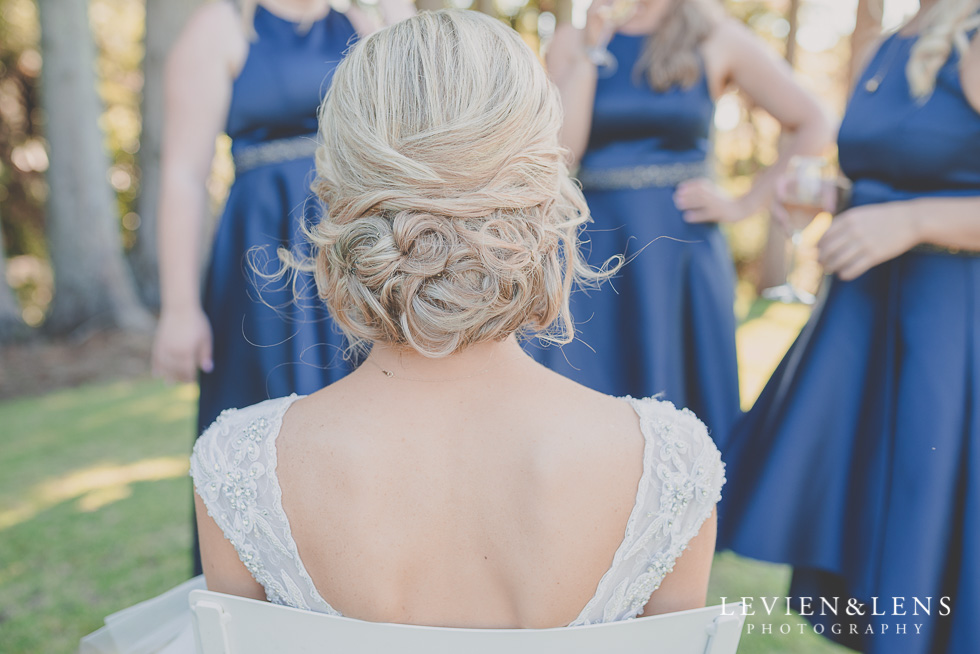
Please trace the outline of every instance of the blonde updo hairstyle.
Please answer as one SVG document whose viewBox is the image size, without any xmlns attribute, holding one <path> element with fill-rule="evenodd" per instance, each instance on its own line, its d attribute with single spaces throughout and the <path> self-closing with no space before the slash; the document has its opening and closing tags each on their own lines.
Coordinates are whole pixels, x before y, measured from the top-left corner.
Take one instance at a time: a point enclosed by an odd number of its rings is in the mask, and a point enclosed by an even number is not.
<svg viewBox="0 0 980 654">
<path fill-rule="evenodd" d="M 906 68 L 906 73 L 912 95 L 918 98 L 927 98 L 935 88 L 938 72 L 947 61 L 954 47 L 962 59 L 969 47 L 968 33 L 980 27 L 980 0 L 939 0 L 924 17 L 919 35 L 911 51 Z"/>
<path fill-rule="evenodd" d="M 610 275 L 619 262 L 592 270 L 579 255 L 578 233 L 590 216 L 580 189 L 569 179 L 565 152 L 557 140 L 562 118 L 558 95 L 532 51 L 511 28 L 483 14 L 461 9 L 423 13 L 377 32 L 356 44 L 338 67 L 321 113 L 314 190 L 327 205 L 325 216 L 308 234 L 314 249 L 312 267 L 320 295 L 355 351 L 374 341 L 408 347 L 428 357 L 442 357 L 481 342 L 503 339 L 516 332 L 530 332 L 562 344 L 573 337 L 568 298 L 574 281 L 591 285 Z M 283 252 L 286 263 L 303 266 Z"/>
</svg>

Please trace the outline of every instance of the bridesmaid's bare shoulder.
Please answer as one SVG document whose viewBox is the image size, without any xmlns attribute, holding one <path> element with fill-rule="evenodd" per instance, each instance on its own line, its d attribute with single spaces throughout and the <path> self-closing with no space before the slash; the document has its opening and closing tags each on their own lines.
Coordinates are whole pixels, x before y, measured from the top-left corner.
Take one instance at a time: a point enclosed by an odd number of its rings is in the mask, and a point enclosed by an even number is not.
<svg viewBox="0 0 980 654">
<path fill-rule="evenodd" d="M 248 51 L 248 39 L 240 12 L 231 0 L 216 0 L 202 5 L 192 13 L 174 44 L 170 57 L 170 63 L 181 62 L 191 65 L 204 63 L 206 59 L 221 65 L 232 79 L 237 76 L 241 69 Z"/>
</svg>

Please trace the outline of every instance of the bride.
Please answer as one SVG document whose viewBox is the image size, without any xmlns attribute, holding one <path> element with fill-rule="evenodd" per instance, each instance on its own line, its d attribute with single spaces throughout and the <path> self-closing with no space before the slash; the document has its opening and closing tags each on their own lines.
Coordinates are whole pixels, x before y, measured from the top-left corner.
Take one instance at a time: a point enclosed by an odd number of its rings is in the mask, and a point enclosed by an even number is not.
<svg viewBox="0 0 980 654">
<path fill-rule="evenodd" d="M 310 234 L 316 257 L 303 262 L 281 253 L 287 268 L 312 267 L 321 295 L 355 351 L 371 352 L 355 373 L 311 395 L 284 397 L 221 415 L 197 443 L 192 460 L 205 577 L 209 589 L 363 620 L 458 627 L 538 628 L 606 622 L 704 606 L 714 546 L 715 518 L 725 468 L 703 425 L 692 413 L 654 399 L 613 398 L 591 391 L 540 366 L 524 353 L 517 338 L 530 335 L 566 343 L 573 335 L 568 303 L 572 283 L 597 284 L 618 267 L 591 271 L 579 256 L 577 234 L 590 215 L 580 192 L 568 176 L 558 138 L 561 121 L 560 101 L 535 56 L 512 29 L 475 11 L 443 10 L 413 17 L 361 40 L 339 66 L 321 116 L 315 188 L 330 209 Z"/>
</svg>

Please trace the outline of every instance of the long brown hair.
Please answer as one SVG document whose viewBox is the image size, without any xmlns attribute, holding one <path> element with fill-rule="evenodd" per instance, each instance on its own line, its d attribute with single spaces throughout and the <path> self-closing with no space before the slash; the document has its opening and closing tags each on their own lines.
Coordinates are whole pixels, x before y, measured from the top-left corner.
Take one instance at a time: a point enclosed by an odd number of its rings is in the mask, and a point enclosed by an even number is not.
<svg viewBox="0 0 980 654">
<path fill-rule="evenodd" d="M 645 40 L 643 52 L 634 70 L 634 75 L 646 77 L 651 87 L 659 91 L 665 91 L 674 86 L 689 87 L 696 83 L 703 73 L 699 48 L 718 22 L 720 10 L 711 0 L 672 0 L 658 29 Z"/>
</svg>

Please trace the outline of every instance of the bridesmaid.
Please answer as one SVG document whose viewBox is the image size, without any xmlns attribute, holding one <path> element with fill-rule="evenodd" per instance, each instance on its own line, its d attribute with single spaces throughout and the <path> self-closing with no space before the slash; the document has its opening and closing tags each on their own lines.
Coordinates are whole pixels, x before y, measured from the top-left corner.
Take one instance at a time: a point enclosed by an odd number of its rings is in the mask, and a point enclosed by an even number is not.
<svg viewBox="0 0 980 654">
<path fill-rule="evenodd" d="M 551 368 L 602 393 L 640 397 L 658 394 L 699 414 L 720 444 L 739 411 L 733 310 L 734 274 L 728 247 L 718 223 L 738 221 L 766 205 L 789 156 L 820 151 L 830 137 L 830 128 L 817 102 L 794 82 L 789 67 L 771 54 L 749 30 L 710 0 L 639 0 L 631 17 L 618 25 L 608 16 L 621 8 L 607 0 L 594 1 L 584 31 L 565 24 L 557 29 L 546 59 L 566 111 L 562 139 L 580 165 L 579 177 L 595 221 L 586 235 L 585 251 L 594 264 L 625 253 L 629 263 L 607 288 L 573 294 L 572 312 L 579 320 L 575 343 L 536 351 L 535 356 Z M 786 136 L 776 164 L 757 176 L 751 190 L 741 197 L 731 197 L 710 180 L 711 128 L 715 98 L 732 85 L 779 120 Z M 605 37 L 614 31 L 607 46 L 616 66 L 597 66 Z"/>
<path fill-rule="evenodd" d="M 820 257 L 830 277 L 824 299 L 727 446 L 728 491 L 720 509 L 719 545 L 751 557 L 795 565 L 790 595 L 797 597 L 838 597 L 841 608 L 849 597 L 865 602 L 876 596 L 884 616 L 865 616 L 856 635 L 845 633 L 836 639 L 864 652 L 922 654 L 974 652 L 980 640 L 980 413 L 980 39 L 973 38 L 980 21 L 980 0 L 922 0 L 920 11 L 905 27 L 885 40 L 858 81 L 839 131 L 840 168 L 853 180 L 852 206 L 837 217 L 820 243 Z M 913 598 L 932 602 L 931 615 L 912 615 Z M 820 621 L 824 623 L 847 620 L 843 610 Z M 896 615 L 893 598 L 900 598 L 908 615 Z M 941 597 L 952 612 L 946 617 Z"/>
<path fill-rule="evenodd" d="M 206 4 L 192 16 L 169 56 L 166 73 L 166 119 L 163 154 L 160 233 L 162 309 L 153 352 L 155 373 L 171 381 L 190 382 L 201 370 L 198 434 L 224 409 L 247 406 L 271 397 L 315 391 L 349 372 L 349 363 L 343 356 L 344 343 L 315 294 L 312 278 L 300 278 L 297 298 L 286 284 L 269 284 L 252 269 L 277 271 L 276 249 L 305 243 L 301 230 L 304 222 L 319 219 L 310 193 L 318 107 L 332 75 L 350 43 L 376 26 L 354 7 L 346 14 L 331 10 L 326 0 L 243 0 L 238 5 L 226 0 Z M 202 298 L 198 261 L 203 220 L 207 210 L 206 182 L 213 157 L 215 139 L 222 130 L 231 137 L 236 176 L 215 235 Z M 410 5 L 385 6 L 392 20 L 408 14 Z"/>
</svg>

